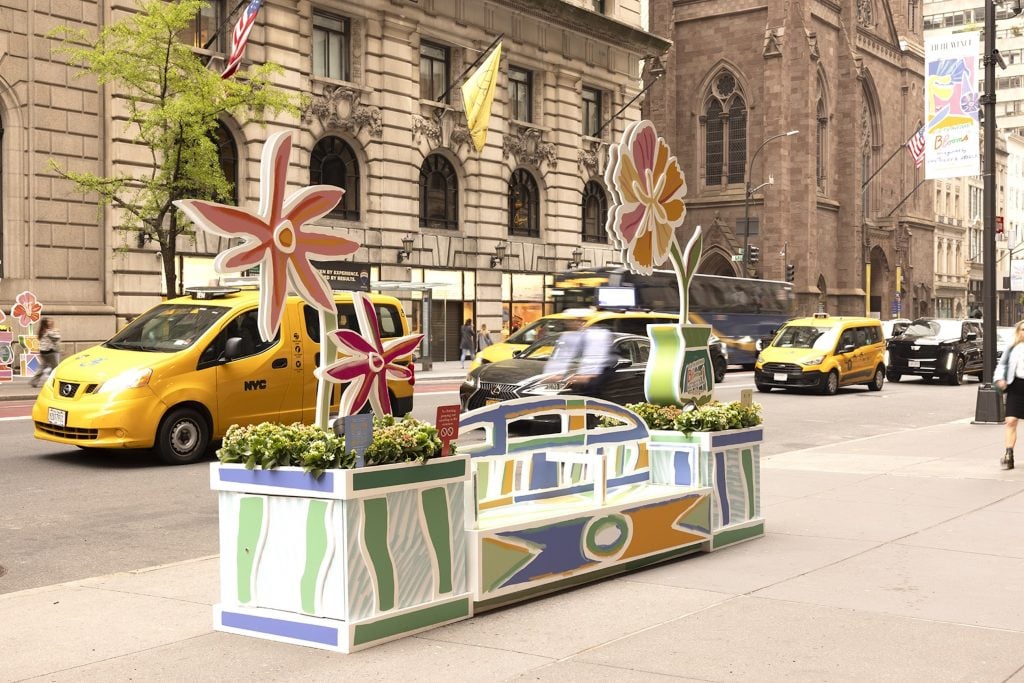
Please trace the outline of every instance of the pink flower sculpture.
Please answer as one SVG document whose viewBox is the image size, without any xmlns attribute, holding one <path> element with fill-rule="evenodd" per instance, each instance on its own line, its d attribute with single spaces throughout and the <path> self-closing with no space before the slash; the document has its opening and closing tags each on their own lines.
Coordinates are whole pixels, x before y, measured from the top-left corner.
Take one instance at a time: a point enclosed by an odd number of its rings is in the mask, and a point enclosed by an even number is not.
<svg viewBox="0 0 1024 683">
<path fill-rule="evenodd" d="M 683 222 L 685 215 L 684 197 L 687 190 L 684 177 L 676 159 L 663 139 L 659 137 L 653 124 L 645 120 L 633 124 L 624 132 L 621 144 L 611 146 L 609 160 L 605 175 L 606 182 L 614 197 L 614 204 L 609 211 L 606 229 L 616 244 L 622 250 L 628 265 L 633 272 L 650 275 L 655 267 L 679 255 L 675 231 Z"/>
<path fill-rule="evenodd" d="M 361 334 L 351 330 L 335 330 L 328 333 L 337 345 L 343 358 L 325 367 L 317 368 L 315 372 L 317 378 L 337 383 L 348 383 L 340 400 L 339 416 L 355 415 L 369 402 L 377 415 L 392 414 L 392 409 L 386 379 L 392 379 L 413 381 L 413 369 L 395 362 L 398 358 L 411 354 L 421 341 L 423 334 L 414 334 L 383 342 L 380 335 L 377 316 L 372 301 L 365 293 L 355 292 L 352 297 Z"/>
<path fill-rule="evenodd" d="M 38 322 L 41 316 L 42 306 L 37 300 L 34 294 L 29 291 L 24 291 L 16 296 L 16 301 L 11 310 L 11 316 L 18 319 L 20 325 L 27 328 L 31 327 L 34 323 Z M 4 316 L 1 321 L 7 316 Z"/>
<path fill-rule="evenodd" d="M 303 299 L 325 312 L 333 312 L 335 308 L 330 288 L 323 277 L 310 261 L 318 258 L 329 259 L 354 253 L 359 244 L 331 233 L 331 229 L 307 225 L 325 215 L 337 205 L 345 190 L 326 185 L 305 187 L 284 198 L 292 132 L 286 131 L 273 134 L 264 146 L 261 162 L 260 206 L 257 211 L 200 200 L 181 200 L 174 202 L 196 225 L 214 234 L 231 238 L 243 237 L 244 242 L 219 254 L 214 263 L 216 271 L 225 275 L 260 265 L 260 303 L 258 311 L 258 325 L 261 337 L 266 341 L 272 340 L 278 331 L 289 283 Z"/>
</svg>

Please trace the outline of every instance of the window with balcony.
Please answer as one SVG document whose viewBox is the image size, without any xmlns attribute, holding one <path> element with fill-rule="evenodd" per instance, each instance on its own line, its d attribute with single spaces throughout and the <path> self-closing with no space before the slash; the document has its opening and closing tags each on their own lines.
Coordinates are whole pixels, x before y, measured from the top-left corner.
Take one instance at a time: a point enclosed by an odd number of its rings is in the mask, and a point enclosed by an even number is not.
<svg viewBox="0 0 1024 683">
<path fill-rule="evenodd" d="M 420 46 L 420 98 L 425 100 L 442 101 L 441 97 L 448 90 L 450 75 L 450 51 L 447 47 L 423 41 Z M 443 101 L 448 102 L 449 98 L 446 94 Z"/>
<path fill-rule="evenodd" d="M 510 115 L 512 119 L 525 122 L 533 122 L 533 117 L 532 107 L 533 89 L 532 73 L 525 69 L 512 66 L 508 70 Z"/>
<path fill-rule="evenodd" d="M 320 12 L 313 12 L 313 66 L 313 75 L 338 80 L 348 81 L 351 77 L 350 53 L 351 45 L 350 20 L 346 18 Z"/>
<path fill-rule="evenodd" d="M 602 95 L 602 91 L 589 87 L 582 87 L 582 134 L 585 136 L 596 137 L 601 127 Z"/>
</svg>

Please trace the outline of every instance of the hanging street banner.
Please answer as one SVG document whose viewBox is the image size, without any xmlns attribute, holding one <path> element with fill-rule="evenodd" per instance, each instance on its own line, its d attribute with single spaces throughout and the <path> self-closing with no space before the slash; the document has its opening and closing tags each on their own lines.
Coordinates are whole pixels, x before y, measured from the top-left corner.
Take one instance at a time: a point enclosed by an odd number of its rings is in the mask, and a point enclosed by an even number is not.
<svg viewBox="0 0 1024 683">
<path fill-rule="evenodd" d="M 1014 292 L 1024 292 L 1024 260 L 1018 259 L 1011 259 L 1010 264 L 1010 290 Z"/>
<path fill-rule="evenodd" d="M 925 39 L 925 179 L 933 179 L 980 175 L 980 141 L 978 81 L 979 33 L 967 33 Z"/>
</svg>

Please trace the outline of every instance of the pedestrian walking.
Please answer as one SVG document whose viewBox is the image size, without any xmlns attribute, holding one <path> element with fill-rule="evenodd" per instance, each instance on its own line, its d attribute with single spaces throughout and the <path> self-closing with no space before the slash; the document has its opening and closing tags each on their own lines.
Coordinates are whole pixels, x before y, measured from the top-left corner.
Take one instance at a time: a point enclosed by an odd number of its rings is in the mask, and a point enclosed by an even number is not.
<svg viewBox="0 0 1024 683">
<path fill-rule="evenodd" d="M 994 373 L 995 385 L 1005 394 L 1005 452 L 1000 461 L 1002 469 L 1014 469 L 1014 450 L 1017 434 L 1018 420 L 1024 416 L 1024 320 L 1016 324 L 1013 343 L 1003 353 Z"/>
<path fill-rule="evenodd" d="M 460 332 L 460 357 L 461 367 L 465 369 L 465 361 L 467 358 L 472 359 L 476 351 L 476 334 L 473 327 L 473 323 L 472 319 L 467 319 Z"/>
<path fill-rule="evenodd" d="M 39 369 L 29 382 L 32 387 L 39 387 L 56 367 L 59 362 L 60 356 L 59 342 L 61 338 L 60 332 L 55 326 L 52 318 L 44 317 L 39 322 L 37 333 L 41 364 Z"/>
<path fill-rule="evenodd" d="M 480 330 L 477 336 L 477 348 L 481 351 L 493 344 L 493 341 L 485 324 L 481 324 Z"/>
</svg>

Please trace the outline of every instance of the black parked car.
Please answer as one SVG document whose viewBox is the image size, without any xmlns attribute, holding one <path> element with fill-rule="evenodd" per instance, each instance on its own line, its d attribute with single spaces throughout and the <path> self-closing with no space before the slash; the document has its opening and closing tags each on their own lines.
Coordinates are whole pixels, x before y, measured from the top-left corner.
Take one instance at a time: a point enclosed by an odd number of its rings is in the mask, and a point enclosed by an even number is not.
<svg viewBox="0 0 1024 683">
<path fill-rule="evenodd" d="M 897 382 L 905 375 L 917 375 L 928 381 L 937 376 L 952 385 L 962 384 L 964 374 L 972 374 L 981 378 L 983 364 L 982 343 L 982 326 L 981 321 L 933 318 L 920 318 L 913 321 L 900 336 L 894 337 L 887 343 L 888 354 L 887 379 Z"/>
<path fill-rule="evenodd" d="M 552 380 L 544 368 L 557 343 L 557 337 L 547 337 L 533 343 L 514 358 L 480 366 L 469 374 L 460 389 L 460 402 L 463 411 L 479 408 L 490 403 L 537 395 L 587 395 L 592 386 Z M 599 392 L 593 394 L 622 405 L 645 401 L 644 378 L 650 347 L 649 338 L 636 335 L 609 332 L 612 344 L 608 374 L 602 378 Z M 725 374 L 726 360 L 719 341 L 709 344 L 716 383 Z"/>
</svg>

